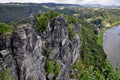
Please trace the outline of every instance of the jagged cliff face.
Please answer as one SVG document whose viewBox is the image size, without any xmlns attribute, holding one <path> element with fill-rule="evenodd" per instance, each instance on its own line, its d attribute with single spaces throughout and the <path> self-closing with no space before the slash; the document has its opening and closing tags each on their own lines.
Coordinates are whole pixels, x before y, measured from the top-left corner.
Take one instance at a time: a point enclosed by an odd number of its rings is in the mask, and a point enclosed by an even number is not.
<svg viewBox="0 0 120 80">
<path fill-rule="evenodd" d="M 56 62 L 61 65 L 61 69 L 59 73 L 57 78 L 55 79 L 62 80 L 69 80 L 69 69 L 71 65 L 75 62 L 78 57 L 79 53 L 80 43 L 80 39 L 78 35 L 76 34 L 75 38 L 74 36 L 74 40 L 73 42 L 69 40 L 68 31 L 68 25 L 66 20 L 63 16 L 59 16 L 55 18 L 50 22 L 50 24 L 48 26 L 48 28 L 46 32 L 46 38 L 45 40 L 46 44 L 46 48 L 51 50 L 51 52 L 49 56 L 49 60 L 50 58 L 51 60 Z M 75 27 L 77 26 L 72 26 Z"/>
<path fill-rule="evenodd" d="M 0 70 L 2 71 L 6 68 L 8 68 L 10 71 L 10 75 L 16 80 L 70 80 L 69 76 L 70 68 L 75 62 L 78 58 L 79 54 L 80 42 L 79 31 L 80 33 L 80 26 L 76 23 L 75 23 L 72 25 L 74 33 L 75 31 L 76 33 L 76 34 L 73 40 L 74 41 L 70 41 L 69 36 L 68 25 L 67 20 L 63 17 L 65 16 L 61 15 L 53 19 L 49 23 L 46 31 L 40 36 L 38 36 L 30 24 L 24 24 L 18 27 L 15 31 L 9 38 L 10 42 L 6 44 L 10 46 L 9 47 L 5 47 L 0 53 Z M 54 73 L 50 73 L 46 72 L 45 67 L 46 62 L 47 60 L 51 60 L 51 61 L 60 65 L 60 70 L 58 74 L 57 75 Z M 50 50 L 49 55 L 45 56 L 44 51 L 49 49 Z"/>
<path fill-rule="evenodd" d="M 18 74 L 18 78 L 21 80 L 44 80 L 46 79 L 45 74 L 44 65 L 45 61 L 45 57 L 42 55 L 41 50 L 42 44 L 41 39 L 30 26 L 31 25 L 25 25 L 27 24 L 20 26 L 19 26 L 17 30 L 13 33 L 12 38 L 12 52 L 14 56 L 15 62 L 16 60 L 16 65 Z"/>
<path fill-rule="evenodd" d="M 35 32 L 32 28 L 31 25 L 25 24 L 20 26 L 19 26 L 15 32 L 11 35 L 11 40 L 10 47 L 2 52 L 0 53 L 2 54 L 1 57 L 4 57 L 2 59 L 7 68 L 10 69 L 10 73 L 15 79 L 15 80 L 19 79 L 17 80 L 46 80 L 46 76 L 44 68 L 45 58 L 42 54 L 41 51 L 42 44 L 41 39 Z"/>
</svg>

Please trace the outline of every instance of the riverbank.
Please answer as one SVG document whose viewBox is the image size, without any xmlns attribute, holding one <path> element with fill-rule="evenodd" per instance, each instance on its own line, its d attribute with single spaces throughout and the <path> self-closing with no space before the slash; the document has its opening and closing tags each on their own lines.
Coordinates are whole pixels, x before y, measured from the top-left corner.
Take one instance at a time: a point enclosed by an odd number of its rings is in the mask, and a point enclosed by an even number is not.
<svg viewBox="0 0 120 80">
<path fill-rule="evenodd" d="M 120 69 L 120 66 L 117 66 L 117 64 L 120 64 L 120 48 L 119 50 L 120 44 L 120 34 L 119 36 L 120 32 L 120 25 L 116 26 L 115 26 L 109 29 L 104 32 L 105 35 L 103 37 L 103 46 L 104 52 L 105 52 L 107 56 L 107 61 L 108 59 L 114 69 L 117 67 L 119 67 Z"/>
<path fill-rule="evenodd" d="M 107 26 L 102 29 L 103 31 L 108 29 L 114 26 L 120 25 L 120 21 L 119 21 L 117 22 L 116 22 L 112 24 L 109 26 Z"/>
<path fill-rule="evenodd" d="M 102 29 L 99 33 L 98 36 L 97 44 L 103 47 L 103 33 L 108 29 L 112 28 L 114 26 L 120 25 L 120 21 L 114 23 L 109 26 L 107 26 L 103 28 Z"/>
</svg>

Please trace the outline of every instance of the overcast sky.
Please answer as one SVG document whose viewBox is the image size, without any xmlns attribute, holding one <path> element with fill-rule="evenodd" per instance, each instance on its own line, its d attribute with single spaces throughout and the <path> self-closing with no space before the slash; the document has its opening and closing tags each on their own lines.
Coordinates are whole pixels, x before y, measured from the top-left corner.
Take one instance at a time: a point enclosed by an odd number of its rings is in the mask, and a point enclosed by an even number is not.
<svg viewBox="0 0 120 80">
<path fill-rule="evenodd" d="M 52 2 L 57 3 L 61 3 L 74 4 L 98 4 L 111 5 L 120 5 L 120 0 L 0 0 L 0 3 L 4 3 L 13 2 L 19 2 L 26 3 L 24 2 L 28 3 L 26 2 L 39 3 L 45 3 Z"/>
</svg>

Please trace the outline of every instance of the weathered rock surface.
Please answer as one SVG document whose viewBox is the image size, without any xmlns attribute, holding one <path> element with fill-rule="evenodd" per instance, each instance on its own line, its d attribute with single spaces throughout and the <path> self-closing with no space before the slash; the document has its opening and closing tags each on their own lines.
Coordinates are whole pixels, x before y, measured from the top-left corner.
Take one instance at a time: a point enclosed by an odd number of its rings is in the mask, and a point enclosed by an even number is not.
<svg viewBox="0 0 120 80">
<path fill-rule="evenodd" d="M 18 27 L 15 31 L 9 38 L 10 41 L 7 44 L 5 40 L 5 44 L 9 46 L 5 46 L 4 50 L 0 51 L 0 71 L 2 71 L 7 68 L 10 70 L 10 75 L 16 80 L 46 80 L 51 78 L 52 76 L 54 79 L 55 80 L 70 80 L 69 76 L 70 68 L 75 62 L 77 59 L 79 55 L 79 49 L 81 45 L 80 44 L 80 39 L 79 35 L 78 35 L 80 31 L 80 27 L 77 23 L 73 23 L 73 31 L 77 33 L 76 34 L 73 41 L 70 41 L 69 36 L 68 29 L 68 25 L 67 20 L 63 17 L 65 16 L 61 15 L 53 19 L 48 25 L 48 27 L 41 37 L 36 34 L 36 33 L 30 24 L 25 24 L 18 26 Z M 47 58 L 48 58 L 54 62 L 58 63 L 61 67 L 61 69 L 58 75 L 54 77 L 54 73 L 46 76 L 47 72 L 45 72 L 45 67 L 44 69 L 45 62 Z M 42 55 L 45 49 L 50 49 L 50 53 L 48 57 Z M 7 37 L 6 41 L 8 39 Z"/>
<path fill-rule="evenodd" d="M 5 50 L 1 51 L 1 62 L 2 64 L 0 66 L 2 68 L 6 67 L 6 68 L 10 69 L 10 73 L 12 77 L 14 77 L 15 80 L 42 80 L 46 80 L 46 76 L 44 68 L 45 58 L 46 57 L 42 56 L 41 51 L 42 44 L 41 39 L 35 32 L 29 24 L 26 24 L 19 26 L 16 31 L 12 34 L 11 39 L 11 46 L 9 50 Z M 15 72 L 17 73 L 13 73 L 14 72 Z M 16 76 L 14 75 L 16 74 Z"/>
<path fill-rule="evenodd" d="M 80 26 L 75 23 L 74 25 L 73 23 L 73 29 L 76 33 L 79 33 L 75 36 L 73 41 L 70 41 L 69 38 L 68 33 L 69 35 L 68 30 L 68 24 L 66 20 L 63 16 L 59 16 L 55 18 L 50 22 L 50 25 L 49 23 L 48 28 L 46 32 L 46 40 L 45 38 L 46 45 L 46 49 L 50 49 L 51 50 L 51 54 L 49 55 L 49 59 L 51 59 L 53 61 L 57 62 L 62 66 L 58 76 L 56 79 L 59 80 L 69 80 L 69 73 L 70 67 L 77 59 L 79 55 L 80 41 L 80 39 L 78 35 L 79 34 L 80 30 Z"/>
</svg>

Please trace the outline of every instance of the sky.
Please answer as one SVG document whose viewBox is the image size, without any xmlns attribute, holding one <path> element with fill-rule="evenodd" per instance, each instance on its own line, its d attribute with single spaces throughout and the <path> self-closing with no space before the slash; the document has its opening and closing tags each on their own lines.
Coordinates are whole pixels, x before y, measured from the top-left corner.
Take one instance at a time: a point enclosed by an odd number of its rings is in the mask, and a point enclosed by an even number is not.
<svg viewBox="0 0 120 80">
<path fill-rule="evenodd" d="M 57 3 L 70 4 L 97 4 L 110 5 L 120 5 L 120 0 L 0 0 L 0 3 L 4 3 L 15 2 L 28 3 L 28 2 L 37 3 L 47 3 L 52 2 Z"/>
</svg>

